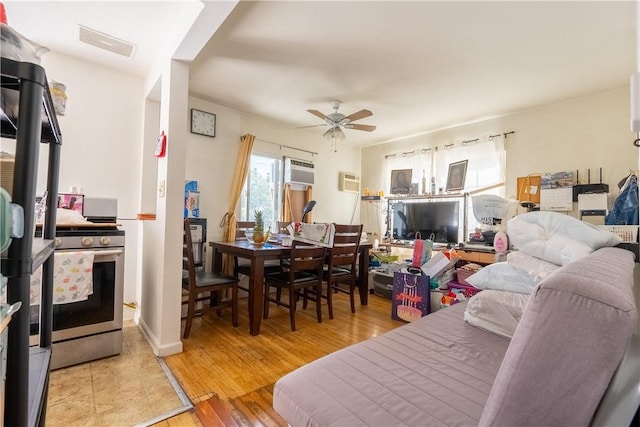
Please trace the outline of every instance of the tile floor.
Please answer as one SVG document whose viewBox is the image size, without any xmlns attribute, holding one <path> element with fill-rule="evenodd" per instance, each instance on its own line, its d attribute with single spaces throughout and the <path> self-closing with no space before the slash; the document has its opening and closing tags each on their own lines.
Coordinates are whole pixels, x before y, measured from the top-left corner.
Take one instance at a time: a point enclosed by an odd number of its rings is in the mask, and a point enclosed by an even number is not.
<svg viewBox="0 0 640 427">
<path fill-rule="evenodd" d="M 125 320 L 123 331 L 123 354 L 58 370 L 51 371 L 46 426 L 131 426 L 142 423 L 183 406 L 143 335 L 132 320 Z"/>
</svg>

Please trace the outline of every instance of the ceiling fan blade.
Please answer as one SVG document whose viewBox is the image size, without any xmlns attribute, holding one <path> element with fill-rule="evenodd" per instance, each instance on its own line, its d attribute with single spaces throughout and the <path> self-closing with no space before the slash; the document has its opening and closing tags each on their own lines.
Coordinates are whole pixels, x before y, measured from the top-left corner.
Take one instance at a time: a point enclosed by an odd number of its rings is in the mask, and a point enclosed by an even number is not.
<svg viewBox="0 0 640 427">
<path fill-rule="evenodd" d="M 367 131 L 370 132 L 375 130 L 377 126 L 372 125 L 358 124 L 351 124 L 351 123 L 345 126 L 345 127 L 349 129 L 359 130 L 363 131 Z"/>
<path fill-rule="evenodd" d="M 318 117 L 323 120 L 328 120 L 328 117 L 324 114 L 317 110 L 306 110 L 310 113 Z"/>
<path fill-rule="evenodd" d="M 323 124 L 312 125 L 304 126 L 295 127 L 294 129 L 312 128 L 313 127 L 324 127 L 329 125 L 327 123 L 323 123 Z"/>
<path fill-rule="evenodd" d="M 374 115 L 371 111 L 364 109 L 345 117 L 343 120 L 348 120 L 346 121 L 351 122 Z"/>
</svg>

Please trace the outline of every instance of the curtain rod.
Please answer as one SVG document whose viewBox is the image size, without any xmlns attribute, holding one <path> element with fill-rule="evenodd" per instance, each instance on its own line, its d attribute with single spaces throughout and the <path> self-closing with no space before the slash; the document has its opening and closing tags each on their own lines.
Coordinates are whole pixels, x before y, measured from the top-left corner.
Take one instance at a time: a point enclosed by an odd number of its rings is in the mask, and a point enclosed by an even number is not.
<svg viewBox="0 0 640 427">
<path fill-rule="evenodd" d="M 492 142 L 496 138 L 501 136 L 505 139 L 507 139 L 509 135 L 512 135 L 516 133 L 515 131 L 504 132 L 495 134 L 491 134 L 486 137 L 486 141 Z M 471 143 L 482 143 L 484 138 L 474 138 L 476 139 L 464 140 L 460 141 L 460 146 L 464 147 Z M 455 148 L 457 143 L 453 142 L 455 143 L 445 144 L 441 147 L 446 150 Z M 401 153 L 403 158 L 404 157 L 415 154 L 415 150 L 412 152 L 405 152 Z M 431 148 L 424 148 L 420 150 L 420 154 L 424 154 L 431 150 Z M 383 157 L 386 159 L 392 158 L 396 158 L 396 154 L 388 154 Z M 438 151 L 438 146 L 437 145 L 433 147 L 435 151 Z M 640 147 L 640 139 L 636 140 L 638 143 L 637 147 Z"/>
<path fill-rule="evenodd" d="M 281 150 L 283 147 L 286 148 L 303 152 L 311 154 L 312 156 L 317 155 L 319 154 L 316 152 L 311 151 L 290 146 L 283 144 L 277 143 L 259 138 L 254 138 L 259 141 L 279 146 Z"/>
</svg>

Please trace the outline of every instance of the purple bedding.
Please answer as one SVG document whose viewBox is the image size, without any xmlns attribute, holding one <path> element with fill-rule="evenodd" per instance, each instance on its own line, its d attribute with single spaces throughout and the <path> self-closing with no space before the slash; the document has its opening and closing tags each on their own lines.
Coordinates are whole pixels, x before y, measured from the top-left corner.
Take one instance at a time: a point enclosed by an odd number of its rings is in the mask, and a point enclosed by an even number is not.
<svg viewBox="0 0 640 427">
<path fill-rule="evenodd" d="M 501 362 L 509 344 L 509 340 L 471 326 L 462 321 L 466 304 L 458 304 L 427 316 L 417 321 L 374 338 L 332 353 L 283 377 L 275 385 L 273 407 L 291 426 L 389 426 L 408 425 L 412 426 L 439 425 L 454 426 L 477 425 Z"/>
</svg>

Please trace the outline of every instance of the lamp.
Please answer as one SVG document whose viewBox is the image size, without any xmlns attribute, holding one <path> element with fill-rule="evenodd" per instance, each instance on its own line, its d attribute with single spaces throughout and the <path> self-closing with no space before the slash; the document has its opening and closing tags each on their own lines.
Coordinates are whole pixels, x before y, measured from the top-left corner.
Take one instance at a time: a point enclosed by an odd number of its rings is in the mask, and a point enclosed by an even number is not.
<svg viewBox="0 0 640 427">
<path fill-rule="evenodd" d="M 306 216 L 313 208 L 316 204 L 316 202 L 315 200 L 311 200 L 303 207 L 302 216 L 301 222 L 304 222 Z"/>
<path fill-rule="evenodd" d="M 343 132 L 340 128 L 339 126 L 335 126 L 326 131 L 322 136 L 329 140 L 335 139 L 340 140 L 344 140 L 345 136 Z"/>
</svg>

